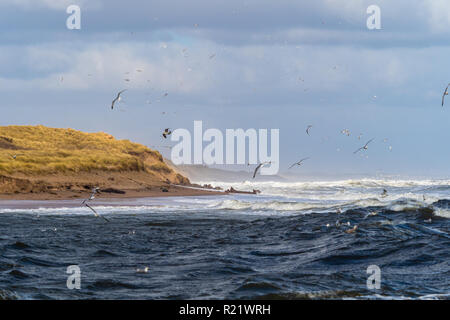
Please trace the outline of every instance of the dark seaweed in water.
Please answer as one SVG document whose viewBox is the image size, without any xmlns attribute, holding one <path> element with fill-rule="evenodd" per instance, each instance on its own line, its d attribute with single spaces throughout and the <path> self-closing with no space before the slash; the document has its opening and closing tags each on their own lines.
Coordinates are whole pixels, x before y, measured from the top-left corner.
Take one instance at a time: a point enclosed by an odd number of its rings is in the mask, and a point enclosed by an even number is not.
<svg viewBox="0 0 450 320">
<path fill-rule="evenodd" d="M 308 214 L 269 216 L 254 214 L 230 214 L 228 210 L 164 211 L 110 214 L 110 224 L 91 215 L 41 215 L 13 212 L 0 214 L 0 299 L 88 299 L 95 298 L 118 299 L 201 299 L 220 298 L 315 299 L 398 297 L 418 298 L 422 296 L 448 298 L 450 273 L 449 260 L 449 219 L 435 216 L 435 209 L 448 209 L 450 201 L 442 200 L 431 205 L 396 211 L 382 207 L 354 208 L 337 215 L 335 211 Z M 68 265 L 79 265 L 81 269 L 81 290 L 69 290 L 66 286 L 67 276 L 66 270 Z M 378 265 L 381 269 L 381 289 L 374 291 L 366 288 L 368 265 Z M 350 234 L 343 232 L 356 224 L 358 228 L 357 232 Z M 138 273 L 135 269 L 147 267 L 149 272 Z"/>
</svg>

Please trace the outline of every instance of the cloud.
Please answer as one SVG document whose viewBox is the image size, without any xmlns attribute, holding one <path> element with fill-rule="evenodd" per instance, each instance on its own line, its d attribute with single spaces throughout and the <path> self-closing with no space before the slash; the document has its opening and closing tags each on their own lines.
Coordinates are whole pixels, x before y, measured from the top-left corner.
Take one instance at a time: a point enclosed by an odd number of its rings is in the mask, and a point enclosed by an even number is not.
<svg viewBox="0 0 450 320">
<path fill-rule="evenodd" d="M 363 102 L 373 95 L 389 97 L 393 99 L 401 98 L 414 104 L 429 101 L 440 89 L 434 88 L 435 83 L 446 82 L 435 62 L 444 61 L 448 52 L 446 37 L 440 34 L 405 32 L 401 25 L 410 11 L 420 5 L 415 1 L 408 7 L 403 0 L 394 4 L 380 0 L 383 30 L 374 32 L 365 29 L 366 8 L 371 1 L 357 1 L 353 2 L 324 0 L 307 3 L 284 1 L 278 6 L 266 2 L 253 11 L 256 1 L 222 3 L 216 6 L 195 0 L 188 7 L 177 1 L 148 4 L 131 0 L 125 8 L 120 2 L 97 2 L 104 6 L 102 11 L 88 12 L 82 32 L 56 31 L 28 33 L 22 29 L 17 33 L 24 37 L 24 42 L 10 43 L 4 41 L 0 51 L 0 65 L 1 90 L 82 90 L 94 92 L 128 87 L 138 91 L 168 91 L 188 103 L 239 105 L 308 103 L 321 104 L 344 101 L 355 104 Z M 157 26 L 152 30 L 147 26 L 132 33 L 121 28 L 120 24 L 133 23 L 142 19 Z M 225 29 L 219 10 L 237 12 L 226 16 L 237 23 Z M 420 83 L 428 94 L 418 97 L 413 88 Z M 442 3 L 426 2 L 425 8 L 442 9 Z M 394 25 L 392 17 L 400 12 L 404 13 Z M 198 27 L 192 26 L 197 17 L 200 22 Z M 24 5 L 31 2 L 9 0 Z M 194 14 L 191 21 L 186 20 L 190 13 Z M 263 21 L 266 27 L 258 28 Z M 176 19 L 181 14 L 182 22 Z M 136 69 L 145 70 L 139 74 Z M 63 76 L 63 86 L 59 80 Z"/>
<path fill-rule="evenodd" d="M 425 0 L 423 4 L 426 19 L 430 28 L 433 33 L 443 33 L 448 34 L 450 31 L 450 12 L 448 6 L 448 1 L 442 0 Z"/>
<path fill-rule="evenodd" d="M 131 0 L 126 2 L 98 0 L 61 1 L 47 0 L 4 0 L 0 4 L 3 8 L 0 12 L 0 34 L 3 43 L 11 43 L 43 41 L 60 41 L 61 37 L 76 38 L 93 42 L 104 39 L 113 39 L 121 41 L 132 40 L 129 34 L 133 33 L 136 40 L 152 39 L 174 32 L 196 39 L 200 39 L 227 45 L 270 44 L 315 44 L 335 46 L 345 45 L 367 47 L 424 47 L 432 45 L 446 46 L 450 27 L 450 14 L 446 11 L 446 0 L 399 1 L 378 0 L 377 4 L 381 9 L 382 31 L 369 31 L 366 27 L 367 7 L 374 2 L 370 0 L 356 0 L 352 1 L 338 0 L 297 1 L 283 0 L 275 2 L 267 0 L 248 0 L 244 2 L 236 0 L 221 2 L 194 0 L 187 3 L 181 0 L 150 2 Z M 65 21 L 67 14 L 62 10 L 72 3 L 80 4 L 82 11 L 82 30 L 70 33 L 66 30 Z M 23 12 L 16 9 L 23 8 Z"/>
<path fill-rule="evenodd" d="M 131 44 L 122 43 L 116 44 L 104 43 L 95 45 L 89 44 L 77 50 L 73 50 L 74 46 L 69 44 L 63 45 L 49 44 L 41 46 L 22 46 L 4 47 L 0 56 L 0 61 L 6 65 L 14 66 L 15 74 L 12 70 L 1 71 L 3 90 L 21 90 L 25 88 L 37 90 L 45 89 L 50 90 L 101 90 L 131 86 L 136 89 L 143 90 L 152 87 L 158 90 L 165 90 L 179 92 L 194 92 L 207 89 L 209 84 L 206 75 L 208 71 L 200 66 L 196 67 L 195 72 L 191 72 L 189 65 L 182 56 L 182 46 L 173 45 L 167 50 L 167 44 L 162 43 L 146 44 Z M 21 74 L 16 70 L 27 70 Z M 23 74 L 33 74 L 32 78 Z M 130 79 L 129 84 L 123 79 Z M 15 57 L 23 57 L 18 61 Z M 63 76 L 63 86 L 60 80 Z M 164 50 L 165 54 L 161 54 Z"/>
<path fill-rule="evenodd" d="M 174 34 L 170 41 L 134 42 L 65 42 L 23 46 L 2 46 L 0 52 L 0 91 L 54 91 L 75 90 L 93 93 L 128 88 L 141 94 L 151 93 L 152 98 L 166 92 L 187 104 L 222 104 L 249 107 L 260 105 L 313 104 L 317 105 L 344 102 L 348 104 L 370 103 L 372 95 L 383 96 L 393 100 L 401 98 L 403 102 L 415 104 L 430 101 L 434 95 L 439 96 L 440 87 L 435 87 L 436 83 L 449 81 L 436 75 L 441 67 L 435 61 L 444 61 L 450 50 L 432 47 L 421 49 L 399 48 L 371 48 L 344 46 L 329 47 L 320 45 L 288 45 L 268 44 L 260 45 L 224 46 L 208 40 L 187 40 Z M 429 93 L 424 95 L 413 88 L 420 86 Z"/>
</svg>

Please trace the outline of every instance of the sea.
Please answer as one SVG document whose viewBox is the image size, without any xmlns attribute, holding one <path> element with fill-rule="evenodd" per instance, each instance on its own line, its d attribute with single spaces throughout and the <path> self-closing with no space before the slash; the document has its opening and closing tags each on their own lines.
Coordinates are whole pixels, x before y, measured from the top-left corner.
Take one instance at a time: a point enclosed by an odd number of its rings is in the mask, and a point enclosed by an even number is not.
<svg viewBox="0 0 450 320">
<path fill-rule="evenodd" d="M 261 190 L 257 195 L 235 194 L 205 196 L 127 199 L 93 199 L 89 204 L 110 222 L 95 216 L 89 208 L 80 205 L 80 200 L 48 201 L 0 200 L 0 299 L 387 299 L 450 299 L 450 180 L 357 179 L 353 180 L 294 182 L 258 182 L 248 181 L 232 183 L 204 181 L 226 189 L 231 186 L 239 190 Z"/>
</svg>

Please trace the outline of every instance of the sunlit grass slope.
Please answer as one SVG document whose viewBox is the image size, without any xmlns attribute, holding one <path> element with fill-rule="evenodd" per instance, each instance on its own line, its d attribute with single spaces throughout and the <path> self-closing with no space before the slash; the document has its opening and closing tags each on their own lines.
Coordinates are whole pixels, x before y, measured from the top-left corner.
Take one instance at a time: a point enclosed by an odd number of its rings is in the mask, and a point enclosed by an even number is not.
<svg viewBox="0 0 450 320">
<path fill-rule="evenodd" d="M 9 175 L 17 173 L 28 175 L 59 174 L 98 171 L 122 172 L 131 171 L 139 171 L 169 176 L 178 175 L 164 163 L 161 154 L 142 145 L 125 140 L 117 140 L 112 136 L 103 132 L 95 133 L 86 133 L 70 129 L 49 128 L 44 126 L 2 126 L 0 130 L 0 174 Z"/>
</svg>

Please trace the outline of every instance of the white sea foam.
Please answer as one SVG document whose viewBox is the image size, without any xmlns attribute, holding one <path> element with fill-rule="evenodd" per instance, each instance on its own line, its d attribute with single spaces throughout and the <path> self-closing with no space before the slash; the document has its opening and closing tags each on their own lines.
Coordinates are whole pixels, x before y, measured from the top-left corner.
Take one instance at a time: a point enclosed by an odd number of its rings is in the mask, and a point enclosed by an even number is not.
<svg viewBox="0 0 450 320">
<path fill-rule="evenodd" d="M 435 215 L 440 217 L 449 218 L 450 218 L 450 209 L 446 209 L 439 208 L 435 209 Z"/>
<path fill-rule="evenodd" d="M 63 207 L 51 208 L 42 207 L 38 208 L 33 208 L 29 209 L 19 208 L 6 208 L 0 209 L 0 213 L 29 213 L 37 215 L 92 215 L 92 211 L 86 207 Z M 163 206 L 156 205 L 154 206 L 96 206 L 93 204 L 90 205 L 98 212 L 101 213 L 133 213 L 157 211 L 167 210 L 170 208 Z"/>
<path fill-rule="evenodd" d="M 404 180 L 364 179 L 356 180 L 348 179 L 350 180 L 326 181 L 314 181 L 292 182 L 269 182 L 249 181 L 230 183 L 232 182 L 208 181 L 197 181 L 198 184 L 210 184 L 227 189 L 230 187 L 246 189 L 258 189 L 269 195 L 284 195 L 288 196 L 320 191 L 323 192 L 337 192 L 344 193 L 348 190 L 360 190 L 360 192 L 368 189 L 399 188 L 403 188 L 416 191 L 420 190 L 424 191 L 431 187 L 448 187 L 450 190 L 450 180 Z"/>
<path fill-rule="evenodd" d="M 233 199 L 234 200 L 225 200 L 215 206 L 215 208 L 221 209 L 238 210 L 263 210 L 286 211 L 306 211 L 316 209 L 320 209 L 331 208 L 335 205 L 316 204 L 303 202 L 291 202 L 269 201 L 256 201 L 258 202 L 245 201 Z"/>
<path fill-rule="evenodd" d="M 209 183 L 226 189 L 232 186 L 239 190 L 249 190 L 256 189 L 261 190 L 261 194 L 255 195 L 233 194 L 196 197 L 144 198 L 133 200 L 123 200 L 112 202 L 102 199 L 92 201 L 91 205 L 101 214 L 132 214 L 173 211 L 178 212 L 188 212 L 241 211 L 247 213 L 257 212 L 266 214 L 270 212 L 278 213 L 282 212 L 300 214 L 317 213 L 328 211 L 346 210 L 356 208 L 381 207 L 396 211 L 412 210 L 430 206 L 440 199 L 450 198 L 450 180 L 383 180 L 363 179 L 360 180 L 322 181 L 286 183 L 282 182 L 253 182 L 248 181 L 239 183 L 211 182 L 207 181 L 201 183 Z M 74 215 L 88 215 L 92 214 L 89 208 L 80 206 L 75 202 L 60 201 L 62 206 L 55 208 L 55 202 L 38 202 L 28 201 L 22 203 L 35 209 L 11 208 L 0 208 L 0 213 L 30 213 L 38 215 Z M 449 218 L 449 210 L 445 209 L 435 208 L 436 215 Z M 383 197 L 380 192 L 384 189 L 388 190 L 388 195 Z"/>
</svg>

